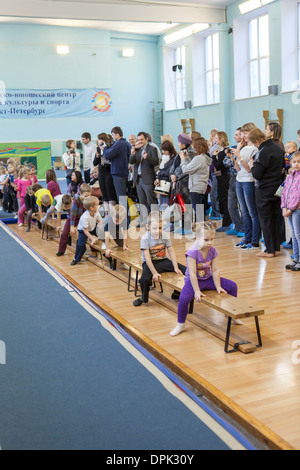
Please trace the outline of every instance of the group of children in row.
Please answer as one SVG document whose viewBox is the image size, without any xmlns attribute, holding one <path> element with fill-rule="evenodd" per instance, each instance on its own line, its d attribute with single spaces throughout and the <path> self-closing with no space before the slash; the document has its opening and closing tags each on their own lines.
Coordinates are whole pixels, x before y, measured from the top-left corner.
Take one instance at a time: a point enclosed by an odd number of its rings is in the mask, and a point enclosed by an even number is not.
<svg viewBox="0 0 300 470">
<path fill-rule="evenodd" d="M 12 158 L 5 163 L 0 162 L 0 210 L 9 213 L 17 212 L 24 204 L 27 187 L 37 183 L 36 170 L 34 164 L 22 165 L 17 165 L 16 160 Z"/>
<path fill-rule="evenodd" d="M 219 294 L 224 293 L 237 297 L 237 286 L 235 282 L 220 277 L 220 273 L 216 260 L 218 253 L 213 245 L 216 226 L 215 222 L 201 222 L 193 225 L 195 236 L 195 243 L 186 253 L 187 267 L 177 262 L 176 254 L 169 236 L 163 232 L 163 218 L 161 213 L 157 211 L 149 214 L 147 221 L 147 232 L 141 237 L 142 262 L 143 270 L 139 281 L 141 290 L 141 297 L 134 300 L 133 305 L 137 307 L 143 304 L 147 304 L 149 300 L 149 293 L 152 282 L 159 282 L 162 272 L 174 272 L 180 275 L 185 275 L 185 284 L 181 292 L 174 290 L 171 299 L 179 299 L 178 312 L 178 321 L 175 329 L 170 332 L 170 336 L 176 336 L 184 330 L 189 304 L 193 298 L 199 303 L 204 295 L 202 290 L 216 290 Z M 57 256 L 62 256 L 66 249 L 69 233 L 74 233 L 77 226 L 78 236 L 74 258 L 70 265 L 77 265 L 82 259 L 86 251 L 86 244 L 89 239 L 91 247 L 99 240 L 105 243 L 106 248 L 105 257 L 109 259 L 111 254 L 110 245 L 112 239 L 124 250 L 128 250 L 126 229 L 127 225 L 121 225 L 127 216 L 127 209 L 119 204 L 113 207 L 110 215 L 103 220 L 99 212 L 99 199 L 91 194 L 91 187 L 84 182 L 80 187 L 78 194 L 74 197 L 61 237 Z M 43 219 L 51 215 L 49 209 Z M 44 195 L 41 201 L 45 203 Z M 241 324 L 240 320 L 235 323 Z"/>
</svg>

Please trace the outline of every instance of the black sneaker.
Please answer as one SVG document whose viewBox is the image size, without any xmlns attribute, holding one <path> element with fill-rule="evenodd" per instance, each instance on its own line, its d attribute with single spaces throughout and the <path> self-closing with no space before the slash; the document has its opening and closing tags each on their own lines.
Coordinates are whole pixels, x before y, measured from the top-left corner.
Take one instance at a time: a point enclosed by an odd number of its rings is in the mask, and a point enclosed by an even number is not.
<svg viewBox="0 0 300 470">
<path fill-rule="evenodd" d="M 295 263 L 295 266 L 291 267 L 291 271 L 300 271 L 300 265 L 299 261 L 296 265 Z"/>
<path fill-rule="evenodd" d="M 65 254 L 62 252 L 57 252 L 56 255 L 56 256 L 60 257 L 58 256 L 61 256 Z"/>
<path fill-rule="evenodd" d="M 292 262 L 292 263 L 285 266 L 285 269 L 290 270 L 297 265 L 297 262 L 293 261 Z"/>
<path fill-rule="evenodd" d="M 73 262 L 70 263 L 70 265 L 76 265 L 78 263 L 75 259 L 71 261 Z"/>
<path fill-rule="evenodd" d="M 143 302 L 141 298 L 139 298 L 137 299 L 133 302 L 134 307 L 135 306 L 139 306 L 143 304 Z"/>
</svg>

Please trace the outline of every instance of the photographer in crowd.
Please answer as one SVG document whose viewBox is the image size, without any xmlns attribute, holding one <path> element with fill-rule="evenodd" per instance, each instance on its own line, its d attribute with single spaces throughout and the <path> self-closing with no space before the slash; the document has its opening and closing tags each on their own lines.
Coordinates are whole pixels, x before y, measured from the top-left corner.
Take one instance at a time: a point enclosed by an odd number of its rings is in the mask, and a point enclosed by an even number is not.
<svg viewBox="0 0 300 470">
<path fill-rule="evenodd" d="M 73 171 L 80 171 L 80 154 L 74 149 L 76 149 L 76 145 L 75 140 L 69 140 L 66 142 L 66 146 L 68 150 L 62 156 L 64 164 L 66 168 L 66 176 L 67 185 L 68 187 L 71 182 L 71 175 Z"/>
</svg>

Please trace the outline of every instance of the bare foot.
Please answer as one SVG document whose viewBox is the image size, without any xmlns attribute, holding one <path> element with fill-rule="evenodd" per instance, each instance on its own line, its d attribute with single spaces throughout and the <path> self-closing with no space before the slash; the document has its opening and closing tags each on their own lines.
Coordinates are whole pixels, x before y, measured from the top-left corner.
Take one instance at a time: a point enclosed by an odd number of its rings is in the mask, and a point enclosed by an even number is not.
<svg viewBox="0 0 300 470">
<path fill-rule="evenodd" d="M 270 253 L 263 251 L 261 252 L 256 254 L 257 257 L 273 258 L 275 257 L 275 254 L 274 253 Z"/>
</svg>

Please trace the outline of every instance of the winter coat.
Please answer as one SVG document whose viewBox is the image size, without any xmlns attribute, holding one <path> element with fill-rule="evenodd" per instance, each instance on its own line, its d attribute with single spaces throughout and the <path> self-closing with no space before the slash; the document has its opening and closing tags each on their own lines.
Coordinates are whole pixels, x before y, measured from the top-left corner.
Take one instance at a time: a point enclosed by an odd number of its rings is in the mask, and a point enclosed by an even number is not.
<svg viewBox="0 0 300 470">
<path fill-rule="evenodd" d="M 289 209 L 293 211 L 300 208 L 300 171 L 292 171 L 288 176 L 285 183 L 281 198 L 281 208 Z"/>
</svg>

